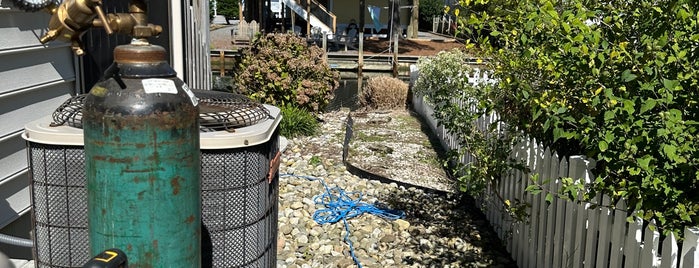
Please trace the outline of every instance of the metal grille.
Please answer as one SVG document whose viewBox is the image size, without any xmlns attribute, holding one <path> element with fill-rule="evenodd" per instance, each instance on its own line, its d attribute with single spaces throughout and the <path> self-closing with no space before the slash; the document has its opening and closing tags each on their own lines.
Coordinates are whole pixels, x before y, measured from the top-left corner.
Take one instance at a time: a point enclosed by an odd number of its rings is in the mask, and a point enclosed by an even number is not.
<svg viewBox="0 0 699 268">
<path fill-rule="evenodd" d="M 236 94 L 214 91 L 193 90 L 199 100 L 200 112 L 200 129 L 205 132 L 226 130 L 231 132 L 235 128 L 253 125 L 261 121 L 269 118 L 269 111 L 263 105 L 253 101 L 245 96 Z"/>
<path fill-rule="evenodd" d="M 54 126 L 58 126 L 68 124 L 69 126 L 82 129 L 82 112 L 84 105 L 84 101 L 87 95 L 85 93 L 80 95 L 74 96 L 68 99 L 55 110 L 52 116 L 54 122 L 50 125 Z"/>
<path fill-rule="evenodd" d="M 87 191 L 85 187 L 84 158 L 82 147 L 49 145 L 30 143 L 32 187 L 33 221 L 35 231 L 34 240 L 35 261 L 39 267 L 80 267 L 89 260 L 87 218 Z"/>
<path fill-rule="evenodd" d="M 203 267 L 274 267 L 276 263 L 278 196 L 278 173 L 270 185 L 266 179 L 270 161 L 278 150 L 278 130 L 267 143 L 254 146 L 234 149 L 202 150 L 202 255 Z M 39 144 L 30 142 L 29 146 L 31 162 L 33 210 L 35 233 L 35 261 L 39 267 L 81 267 L 90 258 L 89 253 L 87 222 L 87 193 L 83 147 Z"/>
<path fill-rule="evenodd" d="M 212 91 L 194 90 L 195 95 L 199 101 L 200 113 L 199 117 L 200 131 L 205 132 L 222 131 L 224 130 L 233 132 L 235 128 L 248 126 L 256 124 L 261 121 L 269 118 L 269 111 L 261 104 L 253 101 L 245 96 L 231 93 Z M 67 100 L 58 108 L 53 112 L 53 121 L 52 126 L 67 125 L 73 127 L 82 129 L 82 111 L 87 94 L 74 96 Z"/>
<path fill-rule="evenodd" d="M 269 163 L 278 150 L 278 132 L 267 143 L 245 148 L 225 150 L 202 150 L 202 218 L 204 226 L 203 247 L 212 247 L 211 255 L 203 256 L 204 267 L 274 267 L 276 264 L 278 176 L 269 184 L 266 177 L 269 170 Z"/>
</svg>

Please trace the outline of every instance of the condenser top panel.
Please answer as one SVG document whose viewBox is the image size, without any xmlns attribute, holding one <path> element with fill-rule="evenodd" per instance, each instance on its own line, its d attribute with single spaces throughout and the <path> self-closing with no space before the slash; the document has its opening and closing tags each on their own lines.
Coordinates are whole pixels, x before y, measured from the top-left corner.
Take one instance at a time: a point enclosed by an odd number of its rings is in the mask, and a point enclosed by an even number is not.
<svg viewBox="0 0 699 268">
<path fill-rule="evenodd" d="M 263 105 L 269 115 L 264 119 L 259 121 L 252 125 L 218 131 L 200 132 L 200 149 L 226 149 L 247 147 L 265 143 L 272 137 L 278 126 L 281 119 L 280 109 L 274 106 L 268 105 Z M 44 144 L 80 146 L 84 145 L 82 129 L 66 125 L 57 125 L 56 127 L 52 116 L 47 116 L 38 120 L 28 123 L 22 136 L 27 141 Z"/>
</svg>

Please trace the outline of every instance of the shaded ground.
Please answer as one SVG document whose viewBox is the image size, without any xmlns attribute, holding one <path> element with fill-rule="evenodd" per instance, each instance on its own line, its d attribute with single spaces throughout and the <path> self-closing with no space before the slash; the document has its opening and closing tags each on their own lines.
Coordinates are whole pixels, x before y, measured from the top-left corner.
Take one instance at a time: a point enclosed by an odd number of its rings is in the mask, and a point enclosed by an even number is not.
<svg viewBox="0 0 699 268">
<path fill-rule="evenodd" d="M 437 40 L 433 41 L 432 40 L 412 39 L 410 40 L 406 39 L 404 40 L 400 40 L 398 46 L 398 51 L 400 55 L 421 56 L 427 56 L 434 55 L 441 51 L 450 50 L 456 48 L 464 48 L 464 44 L 452 39 Z M 364 41 L 364 49 L 366 54 L 375 53 L 380 53 L 384 51 L 389 47 L 390 41 L 388 40 L 376 40 L 368 39 Z"/>
</svg>

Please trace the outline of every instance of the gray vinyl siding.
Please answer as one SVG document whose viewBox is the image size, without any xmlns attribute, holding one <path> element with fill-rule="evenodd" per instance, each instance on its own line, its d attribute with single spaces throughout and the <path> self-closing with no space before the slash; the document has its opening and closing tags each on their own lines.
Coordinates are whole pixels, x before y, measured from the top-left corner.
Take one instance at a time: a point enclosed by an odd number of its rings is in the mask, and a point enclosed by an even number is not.
<svg viewBox="0 0 699 268">
<path fill-rule="evenodd" d="M 24 124 L 50 114 L 74 92 L 76 80 L 74 58 L 69 45 L 58 42 L 43 46 L 38 40 L 46 31 L 49 19 L 49 14 L 42 12 L 29 13 L 14 9 L 9 0 L 0 0 L 0 230 L 30 211 L 29 181 L 26 144 L 21 135 Z"/>
</svg>

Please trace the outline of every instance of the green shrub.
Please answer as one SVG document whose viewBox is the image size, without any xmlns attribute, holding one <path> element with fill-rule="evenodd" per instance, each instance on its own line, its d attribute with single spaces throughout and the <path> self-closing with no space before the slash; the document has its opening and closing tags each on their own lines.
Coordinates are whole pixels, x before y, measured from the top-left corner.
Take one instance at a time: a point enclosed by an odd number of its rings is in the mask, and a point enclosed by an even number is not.
<svg viewBox="0 0 699 268">
<path fill-rule="evenodd" d="M 361 97 L 359 98 L 361 106 L 374 109 L 396 109 L 394 108 L 404 109 L 406 105 L 408 90 L 408 84 L 396 78 L 385 76 L 371 77 L 363 87 Z"/>
<path fill-rule="evenodd" d="M 433 117 L 453 135 L 458 137 L 459 149 L 448 152 L 448 157 L 453 166 L 452 171 L 460 183 L 461 190 L 473 194 L 477 194 L 481 192 L 489 185 L 496 183 L 504 172 L 517 166 L 509 157 L 512 146 L 518 137 L 513 135 L 505 136 L 502 131 L 500 121 L 495 121 L 484 128 L 479 128 L 476 123 L 476 119 L 491 113 L 494 96 L 489 95 L 492 88 L 486 84 L 477 86 L 469 84 L 469 76 L 473 75 L 474 71 L 469 63 L 470 56 L 461 50 L 456 49 L 449 51 L 442 51 L 433 57 L 420 59 L 418 63 L 420 74 L 413 88 L 415 94 L 422 97 L 434 107 Z M 463 166 L 460 160 L 466 153 L 479 160 Z"/>
<path fill-rule="evenodd" d="M 243 51 L 243 55 L 235 77 L 235 83 L 237 87 L 238 93 L 245 94 L 258 101 L 278 106 L 293 105 L 314 112 L 322 111 L 333 97 L 333 92 L 339 85 L 339 76 L 338 72 L 331 70 L 328 64 L 323 61 L 322 56 L 324 52 L 315 45 L 309 47 L 305 40 L 292 34 L 268 34 L 255 40 L 249 48 Z"/>
<path fill-rule="evenodd" d="M 289 105 L 280 107 L 283 118 L 279 125 L 280 135 L 290 138 L 301 136 L 312 136 L 318 133 L 320 126 L 318 122 L 313 114 L 301 108 Z"/>
<path fill-rule="evenodd" d="M 461 11 L 462 31 L 471 35 L 491 64 L 494 75 L 500 81 L 492 91 L 494 107 L 507 123 L 565 155 L 583 154 L 598 160 L 594 173 L 598 176 L 586 189 L 584 199 L 589 200 L 598 193 L 610 195 L 614 200 L 626 199 L 630 211 L 641 211 L 637 215 L 646 220 L 654 219 L 665 236 L 670 232 L 681 233 L 684 226 L 696 226 L 699 222 L 699 120 L 699 66 L 697 44 L 699 40 L 699 21 L 695 1 L 685 0 L 586 1 L 582 0 L 560 1 L 547 0 L 529 1 L 512 1 L 510 8 L 494 5 L 480 11 L 469 6 L 488 4 L 487 0 L 461 1 L 465 6 Z M 577 196 L 573 191 L 568 196 Z"/>
</svg>

